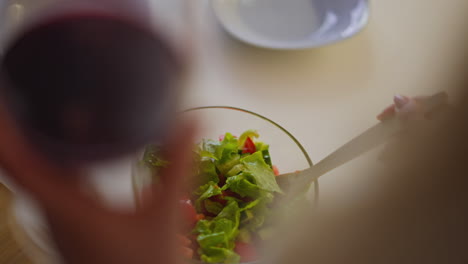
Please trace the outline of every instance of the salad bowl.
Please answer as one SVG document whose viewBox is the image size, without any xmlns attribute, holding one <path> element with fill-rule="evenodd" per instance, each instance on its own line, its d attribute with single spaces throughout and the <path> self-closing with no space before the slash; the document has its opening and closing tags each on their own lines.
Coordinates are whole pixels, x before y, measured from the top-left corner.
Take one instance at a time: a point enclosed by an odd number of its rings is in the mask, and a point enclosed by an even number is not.
<svg viewBox="0 0 468 264">
<path fill-rule="evenodd" d="M 283 127 L 268 118 L 253 112 L 239 108 L 222 106 L 210 106 L 190 109 L 183 113 L 184 118 L 201 120 L 196 138 L 197 154 L 200 158 L 197 164 L 199 168 L 195 178 L 203 178 L 203 183 L 194 187 L 199 189 L 180 201 L 184 204 L 182 216 L 186 216 L 186 207 L 188 202 L 194 213 L 189 213 L 189 218 L 196 215 L 193 232 L 200 229 L 203 224 L 215 225 L 221 214 L 225 214 L 226 209 L 232 205 L 241 211 L 257 201 L 250 197 L 244 185 L 229 185 L 234 178 L 244 175 L 247 166 L 251 170 L 249 176 L 253 176 L 253 181 L 262 190 L 271 190 L 281 192 L 270 185 L 264 184 L 267 180 L 260 175 L 263 168 L 271 169 L 270 174 L 275 182 L 275 176 L 282 172 L 292 172 L 306 169 L 312 166 L 310 157 L 297 139 Z M 158 182 L 155 171 L 158 165 L 164 163 L 159 160 L 155 145 L 149 145 L 136 160 L 132 167 L 132 178 L 136 201 L 140 203 L 144 188 Z M 247 217 L 249 210 L 244 213 L 240 213 L 240 222 L 238 219 L 234 250 L 240 257 L 241 263 L 255 263 L 251 256 L 244 257 L 243 253 L 248 254 L 253 252 L 249 249 L 245 250 L 246 244 L 243 240 L 244 228 L 244 222 Z M 239 263 L 238 261 L 219 261 L 204 253 L 197 254 L 197 249 L 204 250 L 200 239 L 201 235 L 194 239 L 189 232 L 186 237 L 191 237 L 192 241 L 194 257 L 193 263 L 203 263 L 200 259 L 204 260 L 208 263 Z M 227 146 L 233 142 L 235 146 L 234 157 L 239 153 L 240 161 L 237 166 L 229 165 L 229 169 L 225 170 L 225 164 L 232 164 L 232 160 L 225 161 L 225 155 Z M 306 193 L 307 204 L 313 208 L 318 200 L 318 182 L 314 181 Z M 222 190 L 208 198 L 202 204 L 198 204 L 203 196 L 210 191 L 209 187 Z M 211 182 L 212 178 L 205 180 L 206 172 L 210 168 L 207 164 L 217 168 L 213 169 L 216 183 Z M 222 208 L 215 212 L 210 210 L 213 204 L 217 204 Z M 256 231 L 248 230 L 248 237 L 257 237 Z M 263 237 L 262 233 L 264 229 L 258 228 L 258 237 Z M 237 169 L 239 166 L 245 170 L 241 172 Z M 231 203 L 232 199 L 236 200 L 235 206 Z M 261 196 L 254 199 L 262 200 Z M 248 166 L 258 166 L 253 168 Z M 266 163 L 270 164 L 269 168 Z"/>
</svg>

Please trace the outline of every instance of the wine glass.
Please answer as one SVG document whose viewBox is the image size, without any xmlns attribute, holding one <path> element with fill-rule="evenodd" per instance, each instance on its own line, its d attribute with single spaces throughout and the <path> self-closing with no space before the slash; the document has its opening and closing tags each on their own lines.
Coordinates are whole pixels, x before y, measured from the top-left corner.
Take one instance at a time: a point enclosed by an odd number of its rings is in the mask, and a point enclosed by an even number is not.
<svg viewBox="0 0 468 264">
<path fill-rule="evenodd" d="M 2 9 L 4 23 L 0 30 L 1 65 L 0 78 L 1 87 L 0 94 L 21 130 L 34 146 L 51 157 L 66 162 L 89 162 L 112 158 L 133 151 L 153 139 L 164 140 L 171 126 L 172 117 L 177 108 L 185 77 L 190 68 L 193 31 L 191 0 L 7 0 Z"/>
<path fill-rule="evenodd" d="M 30 143 L 40 151 L 52 159 L 88 169 L 123 155 L 131 153 L 150 141 L 159 140 L 163 141 L 171 126 L 173 113 L 177 110 L 180 94 L 185 88 L 185 80 L 190 72 L 194 25 L 191 0 L 4 0 L 0 2 L 0 53 L 0 98 Z M 18 232 L 19 243 L 32 258 L 43 263 L 56 263 L 58 257 L 53 242 L 49 239 L 47 226 L 36 203 L 22 190 L 10 185 L 15 195 L 12 222 Z M 88 186 L 102 196 L 104 201 L 112 201 L 112 194 L 121 187 L 109 184 L 106 191 L 87 182 Z M 118 185 L 121 177 L 115 174 L 110 175 Z"/>
</svg>

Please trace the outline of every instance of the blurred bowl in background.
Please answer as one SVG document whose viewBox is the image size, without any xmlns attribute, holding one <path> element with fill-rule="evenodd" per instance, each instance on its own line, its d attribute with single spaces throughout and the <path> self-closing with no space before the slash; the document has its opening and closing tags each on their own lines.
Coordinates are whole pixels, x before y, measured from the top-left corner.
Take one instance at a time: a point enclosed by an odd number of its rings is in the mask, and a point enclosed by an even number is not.
<svg viewBox="0 0 468 264">
<path fill-rule="evenodd" d="M 214 12 L 226 31 L 238 39 L 250 44 L 261 47 L 275 49 L 303 49 L 321 46 L 343 40 L 354 35 L 363 29 L 368 22 L 369 12 L 369 5 L 368 0 L 253 0 L 212 0 L 212 5 Z"/>
</svg>

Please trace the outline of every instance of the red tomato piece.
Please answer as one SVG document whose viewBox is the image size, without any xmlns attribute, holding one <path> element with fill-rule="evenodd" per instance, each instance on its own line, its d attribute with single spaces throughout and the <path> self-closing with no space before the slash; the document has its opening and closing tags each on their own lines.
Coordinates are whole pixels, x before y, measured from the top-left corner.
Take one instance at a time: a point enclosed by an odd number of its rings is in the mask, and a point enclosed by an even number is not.
<svg viewBox="0 0 468 264">
<path fill-rule="evenodd" d="M 243 243 L 239 242 L 236 242 L 235 252 L 240 255 L 240 261 L 243 262 L 251 262 L 257 260 L 258 258 L 257 252 L 255 248 L 252 244 Z"/>
<path fill-rule="evenodd" d="M 252 154 L 256 152 L 256 148 L 254 143 L 253 140 L 249 137 L 248 137 L 245 142 L 244 145 L 242 152 L 243 154 L 248 153 Z"/>
<path fill-rule="evenodd" d="M 221 195 L 217 195 L 210 198 L 209 199 L 214 202 L 217 202 L 224 206 L 228 203 L 227 202 L 224 198 L 224 196 L 222 193 Z"/>
<path fill-rule="evenodd" d="M 196 216 L 196 220 L 199 221 L 205 219 L 205 215 L 203 214 L 197 214 Z"/>
<path fill-rule="evenodd" d="M 275 176 L 276 176 L 280 175 L 279 168 L 278 170 L 277 166 L 273 165 L 273 169 Z"/>
<path fill-rule="evenodd" d="M 227 179 L 226 178 L 224 175 L 220 174 L 219 176 L 218 174 L 219 180 L 218 186 L 219 185 L 221 187 L 223 187 L 225 184 Z"/>
<path fill-rule="evenodd" d="M 228 190 L 224 190 L 223 192 L 222 190 L 222 195 L 225 196 L 236 197 L 237 199 L 238 195 L 240 197 L 238 194 L 232 191 Z"/>
</svg>

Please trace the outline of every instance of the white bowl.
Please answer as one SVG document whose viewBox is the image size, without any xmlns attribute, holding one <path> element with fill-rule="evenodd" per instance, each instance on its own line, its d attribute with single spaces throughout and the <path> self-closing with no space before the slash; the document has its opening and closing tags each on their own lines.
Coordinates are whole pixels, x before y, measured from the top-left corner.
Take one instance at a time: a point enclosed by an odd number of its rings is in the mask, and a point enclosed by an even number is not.
<svg viewBox="0 0 468 264">
<path fill-rule="evenodd" d="M 336 42 L 351 37 L 364 28 L 367 23 L 369 15 L 369 7 L 368 0 L 212 0 L 212 5 L 215 15 L 226 30 L 235 37 L 242 41 L 261 47 L 275 49 L 302 49 L 316 47 Z"/>
</svg>

